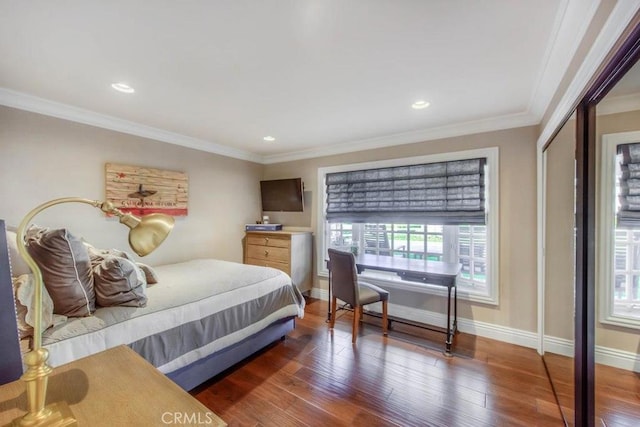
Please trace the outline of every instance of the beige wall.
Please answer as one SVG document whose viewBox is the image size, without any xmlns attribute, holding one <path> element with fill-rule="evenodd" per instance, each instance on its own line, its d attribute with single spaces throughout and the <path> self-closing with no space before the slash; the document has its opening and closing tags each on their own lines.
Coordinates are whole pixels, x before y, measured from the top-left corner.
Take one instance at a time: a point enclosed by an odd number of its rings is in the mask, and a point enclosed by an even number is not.
<svg viewBox="0 0 640 427">
<path fill-rule="evenodd" d="M 545 239 L 544 243 L 545 259 L 545 278 L 544 331 L 545 335 L 574 341 L 574 298 L 575 278 L 574 274 L 575 254 L 575 237 L 574 233 L 575 211 L 575 128 L 576 124 L 575 120 L 570 120 L 561 129 L 545 152 L 546 181 L 545 190 L 546 197 L 545 204 Z"/>
<path fill-rule="evenodd" d="M 305 217 L 301 214 L 290 214 L 282 221 L 287 225 L 293 223 L 317 230 L 317 169 L 322 167 L 387 159 L 400 158 L 489 147 L 499 147 L 500 169 L 500 258 L 499 263 L 500 285 L 500 301 L 497 307 L 478 303 L 460 302 L 459 311 L 461 317 L 533 332 L 537 330 L 536 317 L 536 175 L 536 150 L 537 127 L 527 127 L 445 139 L 305 160 L 266 165 L 264 175 L 266 179 L 293 177 L 302 177 L 311 200 L 312 208 Z M 440 298 L 409 292 L 392 290 L 391 303 L 443 313 L 444 304 Z M 322 279 L 315 285 L 326 289 L 326 280 Z M 279 220 L 278 215 L 272 215 L 272 220 Z"/>
<path fill-rule="evenodd" d="M 255 220 L 260 213 L 259 182 L 262 171 L 262 165 L 153 141 L 147 139 L 0 106 L 0 217 L 15 226 L 27 212 L 42 202 L 59 197 L 76 196 L 102 200 L 105 194 L 104 183 L 104 168 L 106 162 L 122 163 L 183 171 L 189 175 L 189 216 L 178 218 L 173 232 L 157 251 L 145 258 L 145 262 L 152 264 L 175 262 L 195 258 L 210 257 L 241 262 L 244 224 Z M 86 205 L 75 204 L 54 207 L 36 217 L 34 222 L 51 227 L 65 226 L 98 247 L 127 249 L 127 228 L 119 225 L 116 220 L 104 218 L 101 212 Z"/>
</svg>

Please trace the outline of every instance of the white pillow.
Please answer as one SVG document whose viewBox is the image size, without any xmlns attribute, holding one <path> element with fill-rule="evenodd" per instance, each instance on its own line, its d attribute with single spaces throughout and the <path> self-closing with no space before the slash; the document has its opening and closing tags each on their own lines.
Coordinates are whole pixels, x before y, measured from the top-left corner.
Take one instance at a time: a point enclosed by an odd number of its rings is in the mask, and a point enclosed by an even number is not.
<svg viewBox="0 0 640 427">
<path fill-rule="evenodd" d="M 9 250 L 9 254 L 11 266 L 11 270 L 12 277 L 18 277 L 18 276 L 32 273 L 28 265 L 24 260 L 18 251 L 17 242 L 16 240 L 17 236 L 15 232 L 11 231 L 7 231 L 6 236 Z"/>
<path fill-rule="evenodd" d="M 35 313 L 34 294 L 35 290 L 33 274 L 24 274 L 12 279 L 14 290 L 17 315 L 18 330 L 21 339 L 33 335 L 33 327 L 35 324 Z M 55 323 L 66 320 L 65 316 L 58 316 L 53 314 L 53 302 L 45 287 L 42 288 L 42 319 L 43 331 L 47 329 Z"/>
</svg>

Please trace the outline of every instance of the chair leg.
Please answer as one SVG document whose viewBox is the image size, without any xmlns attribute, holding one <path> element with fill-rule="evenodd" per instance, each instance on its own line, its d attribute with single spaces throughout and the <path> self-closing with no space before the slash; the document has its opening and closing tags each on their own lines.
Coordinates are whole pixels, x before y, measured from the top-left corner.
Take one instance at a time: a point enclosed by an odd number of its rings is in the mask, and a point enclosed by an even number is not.
<svg viewBox="0 0 640 427">
<path fill-rule="evenodd" d="M 359 320 L 361 324 L 363 321 L 364 314 L 363 313 L 363 307 L 362 304 L 359 308 L 359 315 L 360 317 Z"/>
<path fill-rule="evenodd" d="M 330 328 L 331 329 L 333 329 L 335 324 L 337 307 L 337 298 L 334 296 L 332 299 L 331 309 Z"/>
<path fill-rule="evenodd" d="M 355 344 L 356 342 L 358 332 L 358 328 L 360 315 L 360 307 L 355 307 L 353 311 L 353 317 L 352 338 L 352 344 Z"/>
<path fill-rule="evenodd" d="M 388 335 L 388 326 L 387 305 L 387 301 L 383 301 L 382 304 L 382 326 L 384 336 Z"/>
</svg>

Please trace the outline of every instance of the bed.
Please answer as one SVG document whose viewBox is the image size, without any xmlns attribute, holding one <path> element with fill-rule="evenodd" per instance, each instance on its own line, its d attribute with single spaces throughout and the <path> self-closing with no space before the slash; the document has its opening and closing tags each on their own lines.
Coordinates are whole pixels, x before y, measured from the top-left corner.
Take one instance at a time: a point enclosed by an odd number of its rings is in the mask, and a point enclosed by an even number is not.
<svg viewBox="0 0 640 427">
<path fill-rule="evenodd" d="M 90 317 L 72 317 L 47 329 L 43 335 L 43 346 L 50 351 L 49 364 L 53 367 L 123 344 L 130 347 L 184 389 L 189 390 L 230 367 L 271 343 L 285 337 L 295 326 L 295 318 L 304 315 L 304 299 L 287 274 L 275 269 L 212 259 L 198 259 L 185 262 L 153 267 L 159 282 L 146 288 L 147 301 L 145 307 L 98 307 Z M 0 381 L 12 380 L 21 374 L 20 343 L 15 320 L 15 306 L 4 222 L 0 219 L 0 309 L 2 325 L 0 337 L 0 348 L 3 354 L 0 363 Z"/>
</svg>

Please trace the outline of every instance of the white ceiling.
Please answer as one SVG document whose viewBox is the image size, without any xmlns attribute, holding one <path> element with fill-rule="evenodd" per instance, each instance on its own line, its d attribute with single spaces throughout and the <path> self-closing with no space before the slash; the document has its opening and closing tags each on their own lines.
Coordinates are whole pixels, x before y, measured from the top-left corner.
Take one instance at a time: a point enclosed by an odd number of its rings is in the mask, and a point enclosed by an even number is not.
<svg viewBox="0 0 640 427">
<path fill-rule="evenodd" d="M 599 0 L 349 0 L 310 0 L 88 1 L 22 1 L 0 0 L 0 104 L 21 108 L 213 152 L 265 163 L 539 123 L 595 10 Z M 126 82 L 135 88 L 135 94 L 125 95 L 110 88 L 112 82 Z M 425 110 L 412 110 L 411 103 L 422 98 L 432 104 Z M 262 137 L 272 134 L 277 140 L 267 144 Z"/>
</svg>

